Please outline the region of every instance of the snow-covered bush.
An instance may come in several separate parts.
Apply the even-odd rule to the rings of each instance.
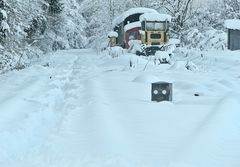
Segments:
[[[223,0],[225,9],[221,11],[224,13],[226,19],[240,19],[240,0]]]
[[[160,63],[158,64],[163,63],[170,63],[170,59],[169,52],[165,51],[156,51],[154,59],[154,62],[155,64]]]
[[[63,3],[61,1],[63,0],[44,0],[49,4],[47,5],[48,9],[48,14],[53,15],[60,14],[62,11],[64,7],[63,8]]]
[[[14,59],[15,57],[12,53],[6,52],[2,53],[0,55],[0,61],[1,59],[0,64],[0,74],[5,72],[9,70],[13,67],[14,67],[16,62],[18,61]]]
[[[96,40],[93,40],[96,38],[92,39],[94,38],[90,39],[94,41],[91,42],[91,46],[89,47],[94,48],[98,51],[98,52],[106,50],[109,45],[109,38],[107,38],[107,35],[104,35],[100,37]]]
[[[227,33],[223,31],[219,30],[212,29],[208,29],[201,31],[197,29],[193,28],[185,32],[184,38],[182,38],[182,41],[184,45],[188,48],[195,48],[203,50],[215,49],[219,49],[223,50],[226,49],[227,43]]]
[[[190,71],[199,71],[199,70],[198,66],[191,61],[175,61],[171,67],[169,68],[170,70],[183,71],[189,70]]]
[[[211,27],[218,30],[223,30],[224,28],[223,24],[225,19],[224,15],[222,11],[224,9],[224,5],[221,3],[219,3],[209,2],[208,6],[205,6],[194,9],[194,13],[189,22],[189,28],[193,28],[194,27],[200,29],[198,30],[203,30]]]
[[[199,70],[198,66],[191,61],[187,61],[186,66],[185,64],[186,69],[190,70],[191,71],[199,71]]]
[[[27,38],[31,39],[32,38],[35,36],[38,36],[43,35],[47,27],[47,20],[45,16],[41,15],[38,15],[34,18],[33,18],[29,26],[23,30],[27,33]]]
[[[163,0],[159,1],[149,2],[149,5],[154,8],[158,10],[161,13],[167,13],[171,15],[174,19],[175,20],[172,24],[172,30],[177,33],[181,33],[180,32],[188,27],[188,23],[189,19],[193,16],[192,9],[193,0]]]
[[[112,58],[119,57],[124,54],[124,51],[122,47],[116,46],[114,47],[108,47],[108,50],[109,54]]]
[[[140,40],[131,40],[128,42],[129,46],[129,50],[128,48],[129,52],[134,53],[134,54],[138,52],[142,52],[142,45],[141,47],[142,43]]]

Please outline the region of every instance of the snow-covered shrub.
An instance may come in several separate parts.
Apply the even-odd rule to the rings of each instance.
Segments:
[[[124,54],[124,51],[122,47],[116,46],[114,47],[108,47],[109,55],[113,58],[118,57]]]
[[[14,60],[14,56],[10,53],[6,52],[3,54],[2,52],[0,55],[0,61],[1,59],[0,64],[0,74],[5,72],[9,70],[10,68],[14,66],[14,62],[16,62],[16,60]]]
[[[191,61],[175,61],[174,63],[170,68],[170,70],[183,71],[189,70],[190,71],[199,71],[199,70],[198,66]]]
[[[193,28],[185,32],[183,37],[182,40],[183,44],[188,48],[195,48],[203,50],[215,49],[219,49],[223,50],[226,49],[227,43],[227,33],[221,30],[209,29],[201,31],[197,29]]]
[[[225,9],[221,11],[224,13],[226,19],[240,19],[240,0],[223,0],[224,5]]]
[[[193,71],[199,71],[199,70],[198,66],[191,61],[187,61],[186,65],[185,66],[188,70]]]
[[[29,26],[23,30],[27,33],[27,38],[31,39],[32,38],[35,36],[38,36],[43,35],[47,27],[47,20],[45,16],[41,15],[38,15],[34,18],[33,18]]]
[[[48,6],[48,13],[51,15],[60,14],[62,11],[64,7],[63,6],[63,2],[62,4],[61,0],[46,0],[44,1],[48,3],[47,8]]]
[[[11,47],[7,48],[0,48],[0,73],[3,73],[14,69],[19,70],[29,66],[34,62],[38,61],[40,56],[43,54],[41,50],[38,48],[30,47],[26,46],[25,48],[18,48],[12,49]]]
[[[189,28],[196,28],[202,31],[203,30],[207,28],[211,28],[211,27],[218,30],[222,30],[224,29],[224,25],[223,25],[225,18],[224,20],[224,15],[222,12],[223,7],[224,9],[224,5],[221,3],[209,2],[208,6],[200,7],[196,9],[194,9],[194,15],[193,15],[188,23],[189,23]]]
[[[129,46],[129,50],[128,48],[129,52],[134,53],[134,54],[138,52],[142,52],[142,42],[139,40],[131,40],[128,42]]]
[[[169,52],[165,51],[156,51],[154,59],[154,62],[156,65],[158,60],[159,62],[158,61],[159,65],[161,63],[170,63],[170,59]]]
[[[100,51],[98,52],[106,50],[109,45],[109,41],[110,42],[106,35],[104,35],[100,37],[96,40],[95,38],[91,38],[87,40],[94,40],[88,44],[91,44],[89,45],[87,46],[93,48],[97,49],[97,51]]]

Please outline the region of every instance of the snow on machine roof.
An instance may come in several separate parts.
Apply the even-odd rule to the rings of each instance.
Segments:
[[[172,17],[170,15],[166,14],[152,13],[146,13],[140,16],[140,20],[141,22],[144,21],[167,21],[171,22]]]
[[[128,17],[134,14],[141,13],[155,13],[157,14],[158,12],[156,10],[148,8],[138,7],[140,8],[132,8],[122,14],[114,19],[113,22],[113,26],[115,26],[121,23],[122,22]]]
[[[130,23],[124,26],[124,31],[126,32],[131,29],[138,27],[141,27],[141,22],[132,22],[134,23]]]
[[[238,30],[240,30],[240,20],[238,19],[228,19],[230,20],[226,20],[225,23],[225,27],[229,29]]]

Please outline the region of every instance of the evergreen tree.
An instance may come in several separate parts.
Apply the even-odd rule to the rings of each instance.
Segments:
[[[193,0],[161,0],[163,1],[159,4],[164,7],[167,12],[175,18],[175,21],[173,25],[173,30],[177,32],[181,32],[184,28],[186,26],[186,22],[194,15],[192,12],[192,6]]]
[[[225,8],[225,10],[223,12],[226,19],[240,19],[240,0],[223,0]]]

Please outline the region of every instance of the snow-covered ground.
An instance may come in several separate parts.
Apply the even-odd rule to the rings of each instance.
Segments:
[[[19,71],[14,71],[0,76],[0,167],[7,167],[153,167],[240,167],[240,56],[240,52],[218,51],[199,52],[195,51],[179,51],[175,55],[171,65],[167,64],[156,65],[151,61],[130,54],[126,54],[113,58],[105,54],[98,53],[93,50],[69,50],[49,54],[44,60],[30,68]],[[151,102],[151,83],[157,81],[168,81],[173,83],[173,102]],[[133,67],[129,67],[130,59]]]

